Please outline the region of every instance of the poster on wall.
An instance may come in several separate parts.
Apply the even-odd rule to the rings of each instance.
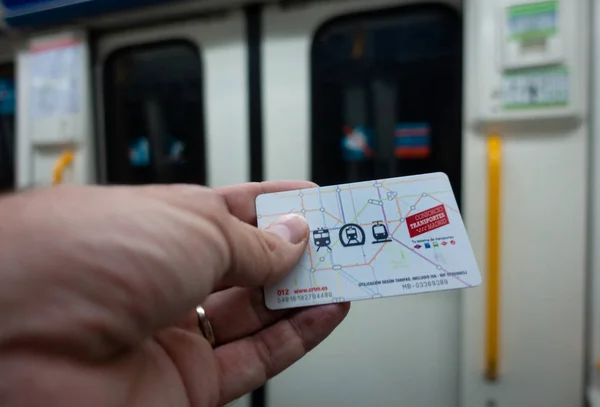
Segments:
[[[364,126],[345,126],[343,129],[342,147],[344,161],[362,161],[373,157],[374,153],[373,148],[373,136],[371,131]]]
[[[31,112],[32,118],[45,118],[77,114],[80,107],[80,98],[82,83],[82,66],[83,60],[82,56],[83,48],[78,41],[70,37],[64,37],[55,39],[40,41],[32,44],[30,48],[28,68],[29,72],[29,77]]]
[[[569,79],[568,70],[564,67],[548,67],[546,68],[532,68],[513,71],[505,74],[502,81],[502,98],[503,108],[507,110],[515,110],[550,107],[563,107],[569,105]]]
[[[0,81],[0,116],[10,116],[14,115],[15,109],[15,90],[14,81],[10,79],[2,78]]]
[[[396,124],[395,133],[394,155],[398,158],[405,159],[423,159],[429,157],[431,153],[430,127],[429,123],[421,122],[416,122],[414,123],[401,123],[397,125]]]
[[[507,14],[508,41],[524,42],[544,40],[558,34],[558,1],[544,1],[533,3],[517,5],[508,7]]]

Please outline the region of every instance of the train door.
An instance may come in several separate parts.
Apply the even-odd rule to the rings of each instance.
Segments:
[[[15,157],[16,146],[15,129],[15,80],[14,63],[10,62],[0,63],[0,192],[13,189],[16,182],[15,169],[16,162]]]
[[[17,162],[16,158],[16,118],[15,113],[16,109],[15,84],[16,73],[15,58],[19,41],[13,38],[0,34],[0,68],[0,193],[4,191],[13,189],[16,184],[16,166]]]
[[[212,20],[188,20],[101,35],[97,44],[96,62],[99,130],[99,170],[101,182],[125,184],[169,183],[192,183],[216,186],[248,181],[248,154],[246,52],[243,14],[239,12]]]
[[[459,202],[461,187],[462,57],[461,11],[457,1],[431,3],[379,0],[311,3],[285,9],[270,6],[265,15],[264,56],[265,173],[268,179],[311,179],[321,185],[328,185],[438,171],[448,174]],[[418,407],[459,406],[460,292],[445,292],[354,303],[348,318],[331,338],[291,369],[273,380],[268,388],[268,406],[342,405],[361,406],[365,405]],[[387,238],[380,227],[380,238]],[[410,261],[410,252],[403,261]]]

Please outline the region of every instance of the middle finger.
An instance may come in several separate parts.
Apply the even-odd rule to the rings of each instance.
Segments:
[[[217,346],[225,344],[253,334],[271,325],[281,319],[291,311],[289,310],[270,310],[265,306],[262,288],[247,288],[235,287],[211,294],[202,305],[213,328]]]
[[[309,181],[265,181],[258,183],[248,183],[237,185],[221,187],[214,190],[224,198],[230,212],[234,216],[246,223],[256,225],[256,213],[255,200],[258,195],[268,193],[274,193],[292,190],[313,188],[319,186]]]

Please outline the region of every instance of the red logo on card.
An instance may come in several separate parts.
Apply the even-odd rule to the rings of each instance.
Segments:
[[[411,238],[428,232],[449,224],[448,217],[444,205],[440,205],[422,212],[421,212],[406,218],[409,234]]]

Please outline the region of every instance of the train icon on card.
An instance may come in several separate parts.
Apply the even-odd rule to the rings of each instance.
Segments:
[[[343,247],[363,246],[366,242],[366,237],[364,229],[359,224],[347,224],[339,229],[339,241]],[[328,251],[331,251],[331,233],[329,229],[322,227],[320,227],[316,230],[312,232],[314,245],[316,246],[318,251],[322,248],[327,248]],[[371,230],[373,238],[372,244],[376,244],[392,242],[389,236],[388,230],[382,221],[376,221],[372,226]]]
[[[280,282],[265,288],[265,303],[271,309],[289,308],[387,297],[477,286],[481,283],[481,276],[449,181],[445,174],[434,173],[413,176],[361,182],[260,195],[256,200],[258,228],[266,227],[280,213],[297,213],[305,217],[311,231],[310,242],[297,267]]]

